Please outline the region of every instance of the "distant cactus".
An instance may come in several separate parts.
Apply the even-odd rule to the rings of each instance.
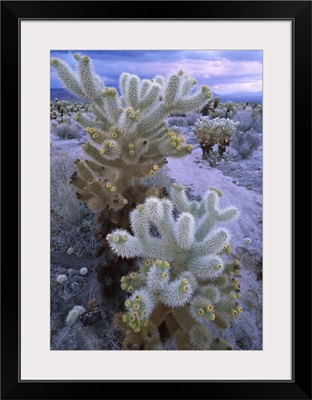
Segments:
[[[200,146],[203,152],[203,158],[206,158],[208,154],[212,151],[214,145],[218,144],[218,151],[221,158],[230,143],[231,136],[235,131],[240,122],[234,122],[231,120],[218,117],[214,119],[210,119],[206,116],[202,116],[195,124],[194,131],[196,136],[200,142]]]
[[[177,349],[228,349],[230,345],[215,336],[209,328],[209,324],[226,329],[229,320],[243,311],[238,302],[239,296],[239,284],[236,278],[239,273],[238,261],[224,262],[223,257],[231,252],[229,233],[225,228],[217,228],[218,223],[234,220],[239,211],[234,207],[220,209],[217,203],[223,192],[216,188],[210,188],[201,202],[189,201],[183,188],[174,182],[171,193],[172,200],[151,197],[132,211],[130,216],[133,235],[125,230],[115,230],[106,237],[113,251],[123,258],[142,257],[140,272],[133,272],[121,278],[121,286],[130,296],[125,303],[125,311],[116,318],[116,325],[124,334],[123,349],[160,349],[166,338],[173,337]],[[150,230],[151,225],[157,229],[159,235],[153,236]],[[174,205],[180,213],[176,220],[173,214]]]
[[[116,296],[117,290],[115,283],[119,281],[120,273],[133,268],[133,263],[113,258],[111,253],[106,253],[107,247],[106,234],[116,227],[129,228],[129,212],[138,203],[143,202],[148,195],[162,196],[162,190],[158,188],[150,188],[144,184],[145,179],[153,175],[166,164],[166,157],[183,157],[191,152],[192,145],[186,144],[182,135],[175,129],[166,128],[166,119],[174,110],[185,113],[199,109],[207,102],[211,95],[209,88],[204,86],[193,94],[195,80],[186,76],[180,71],[165,78],[159,75],[151,79],[141,79],[136,75],[124,72],[119,78],[119,92],[113,87],[106,87],[94,70],[92,61],[89,57],[75,54],[77,65],[76,73],[63,61],[53,57],[50,62],[66,89],[79,98],[91,102],[90,115],[78,110],[75,120],[86,129],[89,139],[82,147],[86,155],[86,160],[76,160],[76,172],[71,176],[71,183],[76,188],[79,201],[86,203],[91,210],[98,213],[99,226],[94,233],[96,239],[101,245],[97,252],[98,256],[105,255],[96,268],[99,281],[105,286],[109,275],[111,279],[105,290],[112,296]]]

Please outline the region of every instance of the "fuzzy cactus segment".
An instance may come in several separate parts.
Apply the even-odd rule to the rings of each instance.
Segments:
[[[209,330],[209,324],[220,324],[226,326],[228,320],[238,315],[242,309],[238,304],[239,292],[239,284],[235,278],[239,275],[238,260],[225,260],[225,254],[229,254],[230,244],[230,234],[225,228],[216,226],[219,222],[226,223],[237,217],[238,211],[233,206],[222,210],[219,205],[219,198],[222,193],[216,188],[209,189],[202,201],[189,201],[183,187],[173,183],[171,191],[171,200],[149,197],[143,204],[139,205],[130,213],[131,227],[132,233],[114,231],[107,239],[112,250],[123,257],[142,257],[141,267],[130,287],[144,293],[145,303],[151,305],[145,316],[155,326],[165,323],[176,342],[178,348],[206,348],[213,338]],[[126,316],[122,317],[125,323],[126,341],[130,328],[139,334],[144,347],[146,330],[139,312],[133,311],[133,298],[126,302]],[[122,278],[122,288],[128,291],[131,278],[131,274]],[[175,218],[173,212],[175,208],[181,213]],[[152,227],[157,229],[158,233],[155,237],[152,233]],[[129,319],[128,315],[134,315],[135,321]],[[117,239],[127,236],[127,240]]]
[[[92,211],[101,211],[107,206],[113,209],[122,209],[127,203],[127,190],[140,184],[146,178],[166,164],[166,157],[183,157],[191,152],[192,146],[187,144],[179,131],[166,129],[166,119],[173,110],[185,112],[191,112],[204,106],[209,100],[211,93],[208,87],[204,86],[195,93],[192,92],[192,85],[186,85],[182,70],[167,77],[156,76],[152,79],[141,79],[136,75],[125,72],[119,78],[119,93],[114,87],[106,87],[94,70],[93,63],[90,58],[76,53],[74,57],[77,63],[77,71],[72,70],[65,62],[57,58],[51,59],[51,64],[65,88],[76,96],[88,100],[92,104],[87,115],[78,111],[75,119],[81,126],[85,128],[89,136],[89,141],[82,146],[88,161],[80,161],[89,172],[89,176],[86,180],[86,174],[82,174],[80,167],[72,177],[71,182],[77,190],[77,196],[81,202],[86,202]],[[189,82],[194,83],[192,79],[188,78]],[[112,187],[107,189],[107,183]]]

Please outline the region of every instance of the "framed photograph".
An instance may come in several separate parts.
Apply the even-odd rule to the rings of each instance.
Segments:
[[[311,1],[268,2],[212,1],[173,3],[175,18],[162,2],[26,2],[2,1],[1,6],[2,44],[2,141],[8,139],[7,131],[16,133],[18,152],[18,263],[13,267],[2,263],[2,358],[1,395],[3,399],[94,399],[103,397],[122,398],[311,399],[311,274],[310,235],[298,224],[310,217],[311,103]],[[297,186],[297,208],[295,190],[296,177],[302,176]],[[171,385],[172,395],[163,394]]]

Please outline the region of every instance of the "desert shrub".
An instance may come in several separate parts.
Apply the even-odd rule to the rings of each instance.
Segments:
[[[168,126],[186,126],[188,125],[185,117],[182,117],[179,116],[175,117],[168,117],[167,122]]]
[[[83,133],[81,129],[74,123],[68,123],[68,121],[66,122],[62,122],[58,124],[59,125],[53,127],[53,133],[55,133],[59,138],[64,139],[79,139],[81,138]]]
[[[51,229],[51,250],[56,251],[65,251],[69,246],[73,247],[77,255],[89,254],[96,248],[96,243],[93,237],[92,232],[95,226],[94,214],[83,204],[78,203],[73,187],[69,183],[69,176],[73,169],[74,161],[78,156],[62,152],[52,152],[51,157],[50,177],[51,217],[50,227]]]
[[[241,109],[237,111],[233,119],[235,121],[241,122],[240,123],[239,130],[243,132],[250,131],[248,130],[253,129],[259,132],[262,130],[262,114],[259,110],[258,108],[253,108],[249,106],[244,109]]]
[[[191,114],[187,114],[185,118],[186,122],[186,123],[188,126],[192,126],[196,124],[195,123],[201,116],[201,114],[199,113],[189,113]]]
[[[232,136],[231,147],[235,149],[240,155],[242,159],[246,159],[250,157],[254,151],[258,148],[261,143],[261,135],[254,129],[250,129],[246,132],[238,131]]]

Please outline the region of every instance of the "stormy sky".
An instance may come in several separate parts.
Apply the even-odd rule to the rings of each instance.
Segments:
[[[118,78],[122,72],[128,72],[136,74],[143,78],[151,78],[156,75],[166,76],[171,73],[177,72],[182,69],[186,75],[190,75],[196,79],[199,85],[206,85],[217,94],[226,94],[243,91],[257,92],[262,90],[262,50],[223,50],[219,51],[199,50],[113,50],[106,51],[98,50],[63,50],[61,51],[51,51],[51,56],[62,59],[75,69],[76,62],[73,56],[77,52],[83,55],[87,55],[92,59],[96,73],[101,76],[106,86],[118,86]],[[51,88],[62,88],[62,85],[51,67]]]

